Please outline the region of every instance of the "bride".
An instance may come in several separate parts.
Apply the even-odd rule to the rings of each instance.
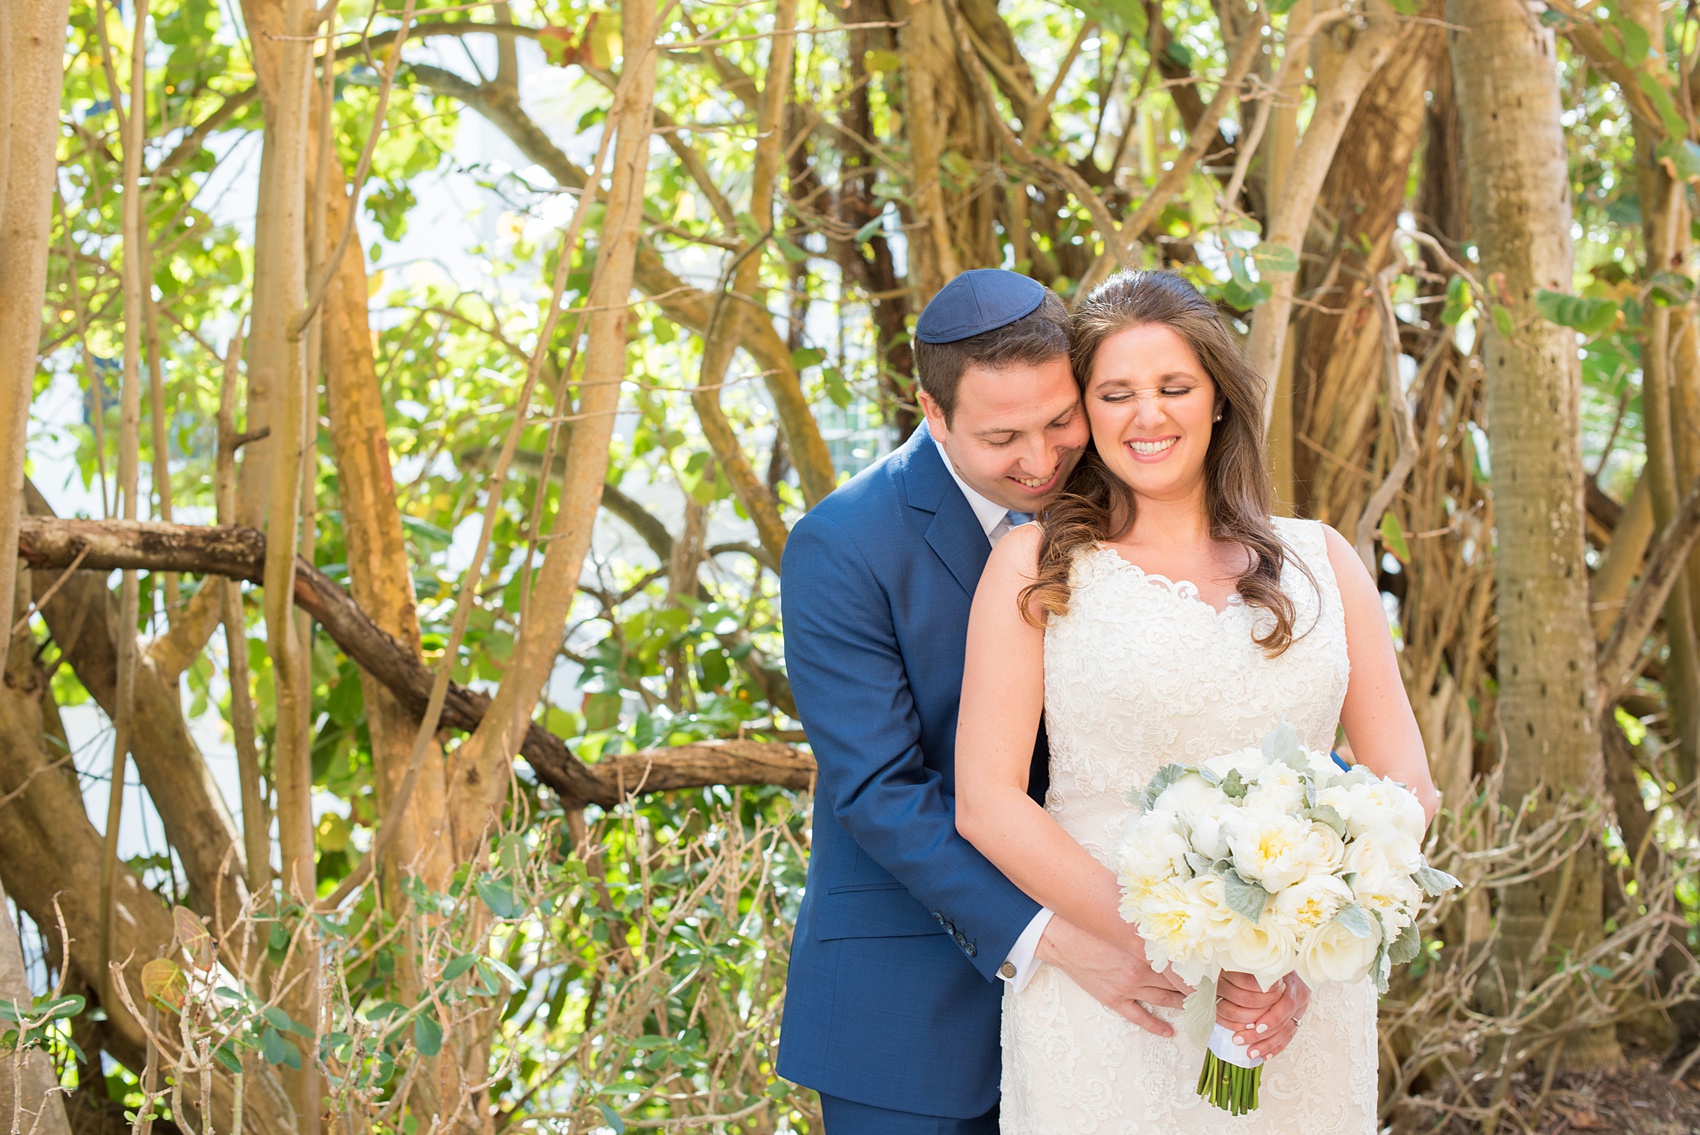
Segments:
[[[1091,425],[1092,443],[1056,505],[997,544],[980,580],[971,615],[956,756],[957,826],[1000,870],[1042,905],[1139,957],[1144,945],[1118,912],[1119,888],[1109,858],[1133,807],[1129,794],[1168,762],[1192,763],[1257,742],[1285,720],[1313,750],[1333,748],[1337,722],[1364,765],[1413,788],[1431,819],[1437,802],[1377,588],[1347,541],[1322,523],[1274,517],[1261,426],[1264,387],[1205,297],[1171,272],[1126,272],[1094,290],[1075,317],[1071,361]],[[1146,1033],[1103,1007],[1054,967],[1041,967],[1023,989],[1004,995],[1001,1125],[1003,1134],[1246,1132],[1369,1133],[1377,1128],[1376,1000],[1369,982],[1316,989],[1300,1021],[1258,1020],[1270,1002],[1245,975],[1224,975],[1218,1018],[1265,1058],[1260,1110],[1236,1119],[1198,1098],[1194,1089],[1203,1054],[1180,1037]],[[1043,711],[1051,747],[1051,787],[1043,809],[1026,795],[1032,736]]]

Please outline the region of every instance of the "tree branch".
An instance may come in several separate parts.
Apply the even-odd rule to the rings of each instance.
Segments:
[[[1682,577],[1685,563],[1700,534],[1700,480],[1696,481],[1651,550],[1641,580],[1627,602],[1610,636],[1598,654],[1599,704],[1602,710],[1612,704],[1621,692],[1632,671],[1646,637],[1651,631],[1672,589]]]
[[[813,785],[814,761],[787,744],[740,741],[708,743],[607,758],[593,766],[582,762],[560,739],[531,723],[520,748],[539,779],[571,805],[589,803],[610,807],[635,793],[718,784],[772,784],[800,791]],[[139,570],[212,574],[259,583],[263,574],[265,536],[240,526],[202,526],[26,517],[22,519],[18,554],[34,569],[63,568],[84,551],[85,571]],[[344,653],[394,693],[415,714],[423,711],[429,698],[433,674],[408,649],[377,626],[339,586],[305,560],[296,559],[294,602],[317,621]],[[442,714],[441,726],[468,732],[476,729],[491,701],[485,694],[451,683]],[[631,771],[639,767],[650,769],[647,780]]]

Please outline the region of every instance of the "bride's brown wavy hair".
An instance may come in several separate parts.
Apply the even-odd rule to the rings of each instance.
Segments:
[[[1238,543],[1250,553],[1250,567],[1236,582],[1243,603],[1272,613],[1274,625],[1253,640],[1273,658],[1294,642],[1295,607],[1279,584],[1288,552],[1271,524],[1272,493],[1261,426],[1266,381],[1248,361],[1211,303],[1182,276],[1164,271],[1124,271],[1090,292],[1073,315],[1070,354],[1072,372],[1084,399],[1101,345],[1114,334],[1137,326],[1161,324],[1186,341],[1215,386],[1221,418],[1214,426],[1205,456],[1206,503],[1212,539]],[[1043,514],[1036,580],[1019,595],[1023,614],[1031,624],[1043,627],[1046,617],[1066,615],[1071,597],[1070,569],[1076,554],[1102,541],[1117,539],[1132,527],[1137,507],[1131,488],[1110,470],[1093,443],[1089,445],[1058,498]]]

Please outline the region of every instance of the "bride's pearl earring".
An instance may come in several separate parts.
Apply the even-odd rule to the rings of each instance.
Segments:
[[[1220,422],[1223,417],[1223,412],[1217,412],[1212,420],[1215,422]]]

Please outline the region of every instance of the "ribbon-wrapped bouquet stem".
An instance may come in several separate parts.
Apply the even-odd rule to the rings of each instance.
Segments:
[[[1116,865],[1123,892],[1121,915],[1139,928],[1154,968],[1171,968],[1196,989],[1183,1006],[1181,1030],[1206,1050],[1197,1091],[1215,1106],[1239,1115],[1257,1109],[1262,1065],[1216,1023],[1216,981],[1223,971],[1251,974],[1265,990],[1295,972],[1313,989],[1327,982],[1353,983],[1369,977],[1384,994],[1392,965],[1410,962],[1421,949],[1416,920],[1422,901],[1458,886],[1457,879],[1428,865],[1420,847],[1427,821],[1421,804],[1407,788],[1359,766],[1344,772],[1328,754],[1305,749],[1290,726],[1282,725],[1258,747],[1221,754],[1195,766],[1173,764],[1163,767],[1136,798],[1142,810],[1128,823]]]

